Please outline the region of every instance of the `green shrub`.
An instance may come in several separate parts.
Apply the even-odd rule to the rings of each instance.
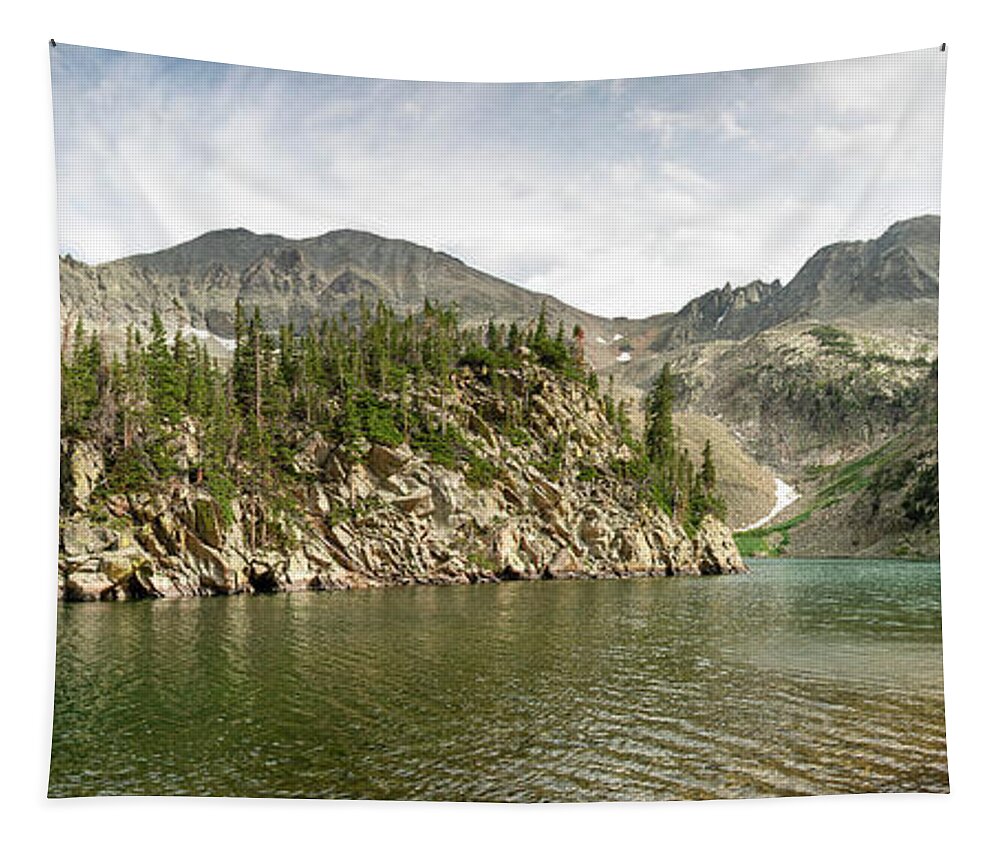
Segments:
[[[371,404],[365,412],[364,428],[365,434],[369,441],[383,445],[393,447],[400,445],[404,442],[404,437],[396,423],[393,409],[385,405]]]
[[[113,493],[125,493],[147,489],[155,480],[157,471],[155,466],[144,450],[139,445],[134,445],[118,453],[108,474],[108,490]]]
[[[518,447],[528,445],[531,441],[531,435],[524,429],[515,425],[507,431],[507,438],[511,445]]]
[[[225,527],[230,526],[234,519],[234,513],[232,507],[232,501],[238,494],[236,486],[228,476],[220,470],[211,470],[205,473],[204,485],[217,504]]]
[[[421,449],[429,454],[432,461],[449,469],[455,469],[467,448],[462,436],[453,425],[448,425],[443,433],[437,430],[422,430],[415,433],[411,439],[411,444],[416,448]]]
[[[828,325],[819,325],[809,329],[808,333],[820,342],[821,347],[845,353],[854,352],[855,344],[851,335],[844,331]]]
[[[481,569],[494,573],[500,573],[501,569],[499,564],[494,558],[482,551],[476,551],[468,554],[468,561],[475,566]]]
[[[469,457],[465,473],[465,479],[468,484],[475,488],[483,488],[488,487],[492,484],[496,477],[498,472],[497,468],[489,461],[477,455],[473,454]]]

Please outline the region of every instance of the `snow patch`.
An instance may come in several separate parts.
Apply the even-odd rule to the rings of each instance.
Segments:
[[[748,531],[766,526],[773,518],[790,505],[799,499],[800,495],[794,487],[775,477],[775,504],[767,515],[752,524],[739,529],[738,531]]]
[[[616,342],[623,339],[623,335],[619,333],[616,333],[612,338],[612,342]]]
[[[721,315],[717,318],[716,323],[716,327],[721,324],[728,314],[730,310],[730,306],[727,306]]]
[[[597,335],[596,340],[597,342],[602,345],[608,345],[608,341],[603,338],[604,337],[598,336]]]
[[[235,351],[237,342],[233,339],[221,337],[205,329],[194,328],[193,326],[188,326],[181,329],[181,333],[185,335],[190,335],[202,340],[211,340],[216,342],[228,351]]]
[[[632,355],[628,352],[621,352],[616,359],[620,363],[626,363],[632,360]]]

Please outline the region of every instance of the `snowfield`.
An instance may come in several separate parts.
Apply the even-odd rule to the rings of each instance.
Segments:
[[[190,335],[202,340],[213,340],[229,351],[235,351],[236,343],[235,339],[224,338],[214,334],[206,329],[200,329],[188,326],[181,329],[181,333],[185,335]]]
[[[742,528],[736,531],[748,531],[765,526],[784,509],[799,499],[800,495],[794,487],[775,477],[775,504],[767,515],[752,524]]]

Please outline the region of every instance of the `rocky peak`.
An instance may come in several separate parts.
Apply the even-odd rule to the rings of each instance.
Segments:
[[[823,315],[861,303],[869,303],[885,300],[908,300],[938,296],[939,220],[938,216],[924,216],[896,223],[875,240],[837,243],[822,248],[813,255],[791,281],[783,294],[781,307],[784,314]]]
[[[768,284],[758,279],[735,289],[729,281],[721,288],[710,291],[686,304],[677,314],[671,316],[666,329],[654,345],[654,349],[661,349],[673,345],[734,336],[739,334],[739,316],[740,312],[769,298],[781,289],[780,280]]]
[[[777,280],[769,284],[757,280],[735,289],[728,285],[695,298],[677,313],[664,316],[660,323],[662,328],[650,348],[655,352],[686,344],[722,339],[743,339],[790,320],[813,318],[829,322],[840,316],[886,301],[900,302],[937,298],[940,217],[922,216],[893,224],[878,239],[834,243],[821,248],[810,257],[790,282],[784,286]]]

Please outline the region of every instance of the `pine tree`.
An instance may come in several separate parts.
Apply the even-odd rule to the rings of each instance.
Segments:
[[[76,323],[68,360],[64,358],[61,371],[62,390],[61,399],[61,413],[64,433],[70,435],[85,432],[98,401],[97,367],[94,356],[94,349],[86,334],[81,318]]]
[[[585,332],[581,325],[575,324],[572,332],[573,348],[573,358],[578,368],[583,369],[585,362]]]
[[[501,335],[493,319],[494,318],[490,318],[487,328],[486,339],[486,345],[489,351],[496,353],[500,351],[501,347]]]
[[[173,355],[168,346],[165,329],[159,314],[154,310],[151,321],[150,339],[145,348],[146,371],[148,376],[150,399],[155,414],[159,417],[165,417],[173,423],[179,419],[181,408],[181,384],[178,378],[178,369]]]
[[[714,461],[712,455],[711,441],[707,439],[702,453],[703,463],[702,461],[701,475],[705,488],[708,493],[712,493],[715,489],[716,485],[716,471]]]
[[[672,410],[674,398],[669,364],[665,364],[646,400],[646,415],[645,450],[650,472],[648,485],[652,499],[665,510],[672,513],[676,519],[687,511],[689,489],[685,485],[685,459],[678,450],[679,440],[673,424]]]
[[[523,338],[519,327],[516,321],[512,321],[509,327],[507,338],[507,348],[511,353],[516,354],[523,343]]]
[[[697,519],[698,526],[704,516],[711,513],[724,521],[726,514],[726,503],[717,491],[717,474],[710,441],[706,440],[702,453],[702,465],[697,475],[695,486],[700,491],[703,504],[701,514]]]
[[[549,339],[547,323],[546,306],[543,301],[535,327],[532,346],[537,347],[543,346]]]
[[[672,378],[668,364],[664,364],[660,374],[647,398],[646,407],[647,422],[645,440],[648,457],[652,463],[669,463],[675,452],[675,438],[673,425],[672,410],[674,397],[672,383]]]

